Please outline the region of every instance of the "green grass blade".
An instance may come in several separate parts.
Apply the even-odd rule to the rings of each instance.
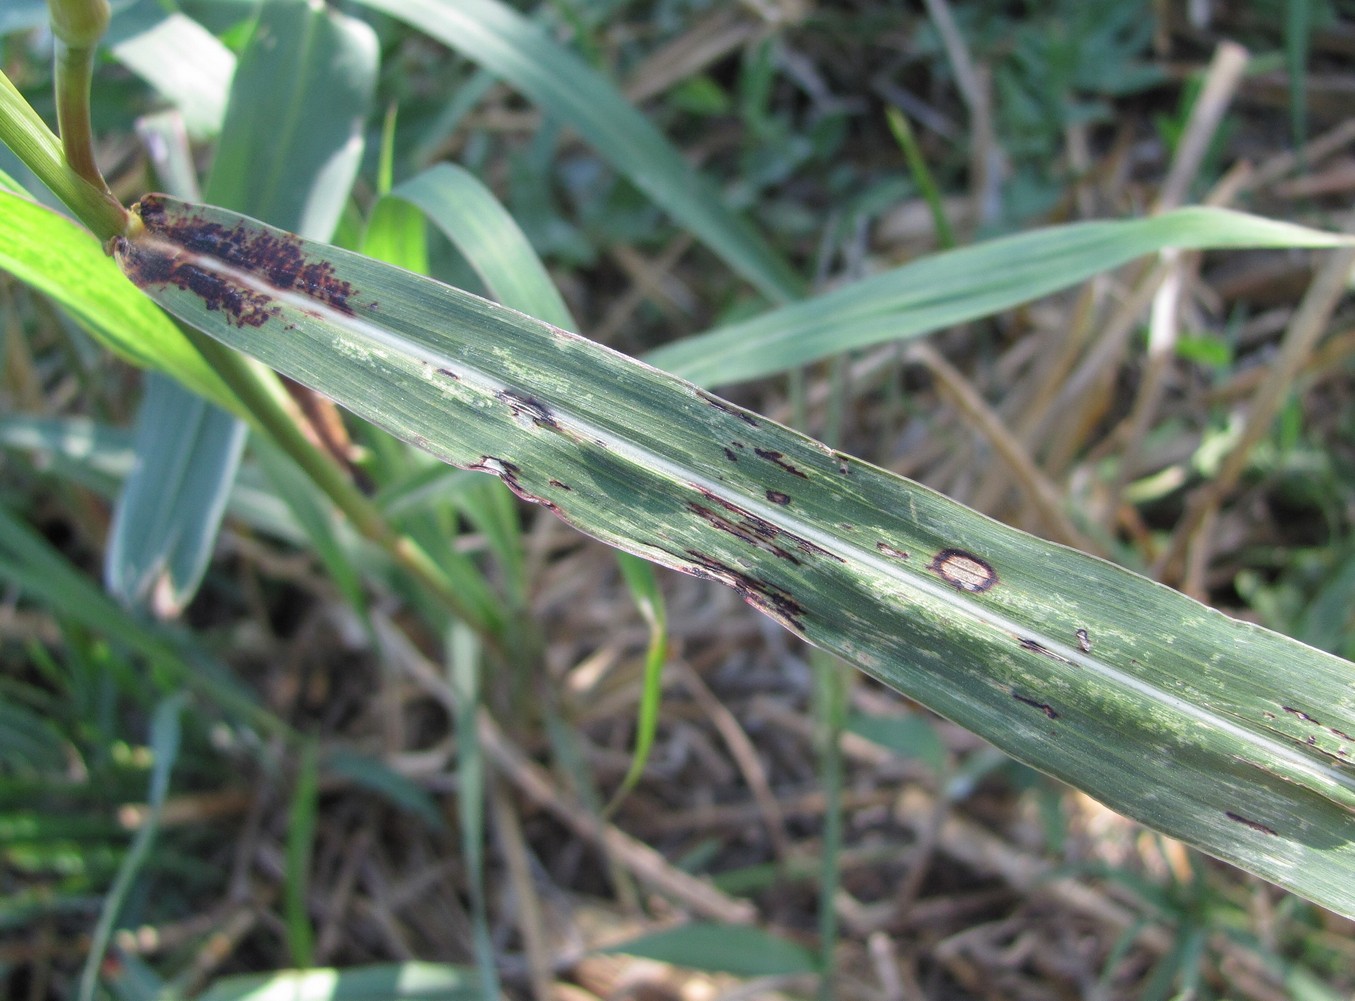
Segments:
[[[477,721],[481,708],[481,651],[474,635],[464,624],[453,622],[450,628],[446,647],[448,683],[455,699],[455,731],[458,736],[456,770],[459,790],[458,805],[462,854],[467,871],[473,942],[482,998],[500,997],[497,969],[489,925],[485,862],[485,824],[486,780],[485,760],[478,735]]]
[[[270,3],[262,13],[237,71],[232,56],[221,88],[230,83],[229,117],[222,129],[220,107],[213,128],[222,130],[221,149],[208,184],[208,196],[318,238],[329,238],[347,199],[362,150],[360,128],[370,104],[375,74],[375,44],[369,26],[299,0]],[[149,608],[162,617],[176,616],[194,596],[210,559],[245,441],[245,427],[232,416],[171,382],[151,379],[142,406],[137,435],[138,464],[119,498],[105,561],[107,585],[126,605]],[[169,32],[169,20],[139,37],[150,52],[141,56],[166,72],[177,71],[159,58],[166,44],[190,59],[196,51],[193,33]],[[286,124],[281,128],[259,130],[259,115],[265,109]]]
[[[795,299],[801,283],[747,222],[726,207],[716,187],[689,166],[679,153],[619,91],[574,54],[560,47],[526,18],[496,0],[360,0],[364,5],[401,19],[462,54],[520,90],[549,115],[577,130],[608,162],[772,301]]]
[[[1079,283],[1089,277],[1168,247],[1200,250],[1233,247],[1296,247],[1327,248],[1350,242],[1346,237],[1219,208],[1191,207],[1147,219],[1077,223],[1002,238],[929,257],[815,298],[661,348],[645,356],[647,362],[704,386],[725,385],[786,371],[842,352],[918,336],[993,313]]]
[[[665,605],[654,568],[650,564],[627,553],[617,553],[619,567],[624,581],[648,628],[648,633],[631,764],[604,811],[604,815],[611,815],[642,777],[658,730],[662,691],[662,676],[669,649],[667,634]]]
[[[631,955],[687,967],[748,977],[781,976],[814,973],[817,968],[813,955],[798,945],[755,927],[722,925],[698,922],[644,935],[608,948],[603,952]]]
[[[220,145],[206,189],[206,196],[215,203],[229,205],[317,238],[328,238],[337,225],[363,153],[363,131],[374,91],[378,54],[375,34],[367,24],[306,0],[273,0],[262,7],[259,21],[237,69]]]
[[[170,774],[177,759],[180,742],[180,717],[187,695],[181,691],[161,701],[153,714],[149,744],[153,758],[147,802],[149,809],[119,869],[117,877],[105,898],[103,909],[92,936],[90,948],[82,973],[78,995],[81,1001],[93,1001],[100,968],[120,911],[138,873],[146,860],[159,827],[160,818],[168,791]]]
[[[1083,789],[1113,808],[1345,914],[1355,915],[1355,706],[1350,663],[1215,611],[1109,563],[1033,538],[923,488],[726,403],[672,376],[506,308],[367,258],[302,240],[225,211],[152,196],[138,206],[145,232],[115,248],[122,267],[150,296],[180,318],[332,397],[365,418],[453,464],[497,475],[521,497],[543,504],[580,530],[649,560],[727,585],[782,625],[981,735],[1012,755]]]
[[[136,366],[168,372],[201,394],[223,405],[230,405],[234,395],[196,351],[171,320],[129,285],[89,231],[67,218],[25,198],[0,189],[0,267],[57,302],[103,346]]]
[[[820,874],[817,887],[818,932],[820,941],[819,964],[821,975],[818,996],[822,1001],[830,1001],[834,996],[837,971],[836,959],[838,932],[837,896],[841,885],[841,852],[843,845],[845,759],[840,740],[845,729],[850,682],[837,659],[821,651],[814,651],[810,659],[815,678],[815,716],[817,766],[825,801],[824,821],[821,842]]]
[[[134,445],[138,458],[115,507],[105,559],[106,586],[120,601],[132,608],[148,609],[161,618],[176,617],[191,601],[207,569],[246,438],[244,423],[159,373],[150,374],[140,408]]]
[[[236,65],[235,57],[229,49],[197,21],[180,12],[168,12],[153,0],[142,0],[128,8],[119,11],[111,21],[107,43],[117,60],[152,86],[180,111],[189,134],[197,140],[212,138],[220,132],[225,112],[228,92]]]
[[[289,817],[287,836],[284,887],[284,902],[287,940],[293,967],[305,970],[313,965],[314,935],[308,910],[312,853],[317,822],[319,774],[318,765],[318,749],[316,739],[312,737],[303,744]]]
[[[145,382],[145,392],[139,406],[134,445],[137,459],[117,498],[104,559],[105,585],[124,605],[168,619],[178,616],[194,597],[209,563],[246,440],[244,423],[161,373],[151,372]],[[178,116],[166,113],[140,124],[145,144],[154,151],[158,170],[178,197],[196,197],[198,188],[192,152]]]
[[[388,197],[418,207],[457,247],[497,300],[569,330],[575,324],[562,297],[515,221],[492,194],[473,174],[458,166],[446,163],[437,165],[396,186]]]

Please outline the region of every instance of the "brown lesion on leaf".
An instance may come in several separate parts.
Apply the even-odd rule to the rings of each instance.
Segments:
[[[289,233],[259,228],[243,221],[229,227],[189,211],[182,215],[169,212],[163,195],[147,195],[135,206],[147,235],[184,249],[188,255],[210,256],[234,269],[255,275],[276,291],[298,293],[349,316],[355,315],[349,300],[357,294],[351,283],[338,277],[332,262],[307,256],[301,238]],[[271,296],[219,274],[208,271],[179,255],[156,250],[152,240],[121,240],[116,248],[124,262],[124,268],[137,284],[168,284],[201,296],[208,309],[228,312],[236,326],[260,326],[279,311]]]
[[[789,473],[803,479],[808,479],[806,474],[784,459],[783,454],[778,451],[755,448],[754,452],[757,456],[774,464]]]
[[[123,271],[138,287],[173,286],[196,295],[210,312],[221,312],[237,327],[259,327],[282,311],[273,298],[162,250],[158,246],[119,238],[114,243],[114,253]]]
[[[842,557],[739,506],[711,491],[702,487],[697,488],[702,497],[734,516],[737,521],[693,501],[688,504],[689,508],[704,517],[708,514],[721,521],[737,528],[736,535],[762,548],[779,543],[789,543],[802,555],[827,557],[841,563],[847,562]],[[785,551],[781,546],[776,545],[777,550]]]
[[[893,546],[883,541],[877,541],[876,545],[876,549],[885,555],[895,559],[906,560],[910,558],[909,553]]]
[[[998,574],[990,563],[971,553],[957,548],[946,548],[937,553],[927,568],[933,571],[947,583],[959,590],[971,593],[982,593],[998,584]]]
[[[1090,652],[1092,648],[1092,644],[1088,630],[1085,628],[1080,628],[1075,631],[1075,635],[1080,649],[1084,652]]]
[[[1023,695],[1014,690],[1009,694],[1017,701],[1041,710],[1047,718],[1053,720],[1059,718],[1059,714],[1049,703],[1041,702],[1036,699]]]
[[[1232,811],[1226,811],[1225,815],[1228,819],[1241,824],[1251,829],[1270,836],[1278,836],[1278,832],[1269,826],[1259,822],[1242,816]]]
[[[780,506],[788,506],[791,502],[791,497],[787,494],[783,492],[769,489],[766,494],[768,500]]]
[[[1350,734],[1335,727],[1326,726],[1310,714],[1294,707],[1283,705],[1282,710],[1302,721],[1323,729],[1340,739],[1348,741],[1355,740]]]
[[[708,524],[780,559],[787,560],[798,566],[802,561],[796,555],[771,541],[775,536],[762,534],[748,524],[735,521],[695,501],[688,501],[688,509],[701,518]]]
[[[688,549],[686,554],[692,562],[685,568],[688,573],[699,578],[719,581],[734,589],[744,601],[762,611],[786,627],[798,633],[804,633],[803,620],[808,612],[791,594],[779,586],[734,568],[700,551]]]

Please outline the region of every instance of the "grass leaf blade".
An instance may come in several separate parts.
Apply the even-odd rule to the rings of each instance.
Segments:
[[[150,373],[138,418],[135,447],[138,458],[115,506],[105,564],[106,587],[126,606],[151,609],[159,618],[175,618],[194,596],[208,565],[245,442],[247,428],[241,421],[160,373]]]
[[[225,211],[151,195],[138,206],[145,230],[115,249],[125,273],[168,310],[454,465],[495,474],[517,493],[614,546],[696,576],[724,583],[782,625],[981,735],[1012,755],[1083,789],[1120,811],[1343,913],[1355,915],[1355,707],[1349,663],[1215,611],[1111,564],[1028,536],[592,342],[447,286],[360,256],[315,244]]]
[[[1199,250],[1232,247],[1335,247],[1350,241],[1348,237],[1214,207],[1191,207],[1144,219],[1074,223],[997,239],[932,256],[799,303],[657,349],[645,361],[704,386],[726,385],[779,373],[846,351],[907,339],[984,316],[1080,283],[1089,277],[1168,247]]]
[[[683,226],[701,238],[725,262],[775,302],[796,298],[799,282],[787,266],[743,219],[727,208],[714,185],[691,168],[671,144],[613,86],[572,53],[560,47],[523,16],[495,0],[362,0],[363,5],[405,21],[511,83],[544,111],[577,130],[607,160]]]

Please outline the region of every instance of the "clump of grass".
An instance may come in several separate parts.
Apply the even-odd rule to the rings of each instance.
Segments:
[[[243,990],[231,974],[396,963],[407,994],[548,996],[562,980],[602,997],[638,976],[675,987],[765,976],[768,989],[807,996],[829,980],[837,997],[999,990],[1005,996],[1099,990],[1105,997],[1265,996],[1280,991],[1349,992],[1348,923],[1148,833],[1012,761],[869,680],[847,684],[725,591],[662,572],[619,570],[614,558],[493,483],[436,465],[360,421],[347,440],[323,437],[324,406],[296,420],[325,447],[256,439],[235,478],[215,559],[194,602],[169,625],[116,607],[93,586],[106,547],[108,506],[132,463],[128,378],[45,301],[12,282],[3,570],[11,589],[1,651],[8,992],[17,997],[75,996],[94,932],[111,931],[103,983],[119,996],[189,995],[214,982],[214,997]],[[370,109],[353,112],[351,134],[370,134],[385,164],[330,207],[338,239],[491,291],[535,262],[530,252],[499,272],[475,249],[472,211],[494,212],[470,187],[457,189],[466,212],[435,221],[451,242],[406,208],[425,200],[406,183],[429,150],[451,153],[500,185],[570,301],[542,298],[534,314],[583,329],[622,331],[636,350],[696,332],[797,292],[794,270],[817,275],[820,286],[857,278],[933,247],[937,213],[967,240],[1014,217],[1100,217],[1153,201],[1169,177],[1220,200],[1296,216],[1292,159],[1277,150],[1250,177],[1211,176],[1220,119],[1184,114],[1155,132],[1150,115],[1176,98],[1159,66],[1204,62],[1197,34],[1161,25],[1158,52],[1148,48],[1147,15],[1105,33],[1089,21],[1059,50],[1074,63],[1048,58],[1035,27],[982,9],[981,29],[961,19],[947,42],[900,58],[901,44],[950,23],[937,8],[930,20],[842,21],[829,12],[801,25],[655,5],[628,21],[557,5],[552,23],[593,63],[634,77],[670,70],[683,86],[650,94],[645,110],[698,152],[772,242],[738,231],[710,243],[706,221],[666,223],[680,192],[623,181],[624,159],[580,148],[542,93],[527,107],[469,64],[437,57],[426,36],[377,21],[384,70],[370,108],[400,104],[381,140]],[[1344,643],[1349,577],[1339,570],[1350,512],[1341,501],[1351,339],[1338,334],[1315,349],[1296,297],[1265,303],[1273,281],[1185,256],[906,347],[868,346],[782,377],[784,365],[733,392],[761,410],[1016,523],[1141,568],[1239,614],[1259,614],[1307,639]],[[129,139],[145,92],[117,74],[128,99],[111,107],[105,156],[124,151],[111,187],[139,192],[164,167]],[[912,121],[940,195],[906,174],[883,117],[897,105]],[[1134,85],[1085,87],[1088,52],[1104,52]],[[182,748],[152,736],[148,721],[191,691],[178,716]],[[1235,115],[1227,148],[1248,148],[1275,114]],[[628,966],[615,956],[656,955],[706,972]],[[650,744],[642,779],[604,809],[631,775],[634,746]],[[249,25],[216,25],[246,66]],[[993,81],[991,94],[953,84],[962,64]],[[308,27],[366,39],[367,29],[339,17]],[[1331,132],[1309,149],[1308,169],[1321,178]],[[397,971],[378,967],[340,982],[353,991]],[[651,734],[636,707],[664,696]],[[426,94],[467,93],[448,108]]]

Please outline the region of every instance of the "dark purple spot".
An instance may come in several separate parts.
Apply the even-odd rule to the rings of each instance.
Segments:
[[[788,494],[778,491],[770,489],[766,491],[767,500],[782,506],[790,505],[791,499]]]
[[[171,220],[163,195],[147,195],[135,207],[147,232],[195,254],[217,259],[235,269],[253,274],[278,291],[296,290],[347,315],[354,315],[348,300],[357,293],[351,284],[337,276],[332,262],[307,258],[299,236],[241,221],[230,228],[191,213]],[[171,284],[202,297],[207,309],[226,312],[237,326],[260,326],[280,311],[270,296],[226,276],[211,273],[175,255],[156,251],[141,241],[120,240],[116,245],[125,271],[138,285]]]
[[[791,474],[804,479],[808,478],[805,473],[799,470],[794,466],[783,459],[783,453],[759,448],[755,448],[754,451],[757,456],[773,463]]]
[[[1274,829],[1262,823],[1244,817],[1232,811],[1226,811],[1226,816],[1231,820],[1259,832],[1272,836],[1278,836],[1278,832]]]
[[[1010,693],[1014,699],[1024,704],[1040,709],[1048,719],[1054,720],[1058,718],[1059,714],[1050,704],[1041,702],[1035,699],[1024,696],[1014,691]]]
[[[694,563],[686,568],[689,573],[700,578],[717,580],[733,588],[745,601],[769,615],[787,627],[803,633],[803,619],[807,612],[788,592],[776,585],[729,566],[701,552],[689,549],[686,553]]]

